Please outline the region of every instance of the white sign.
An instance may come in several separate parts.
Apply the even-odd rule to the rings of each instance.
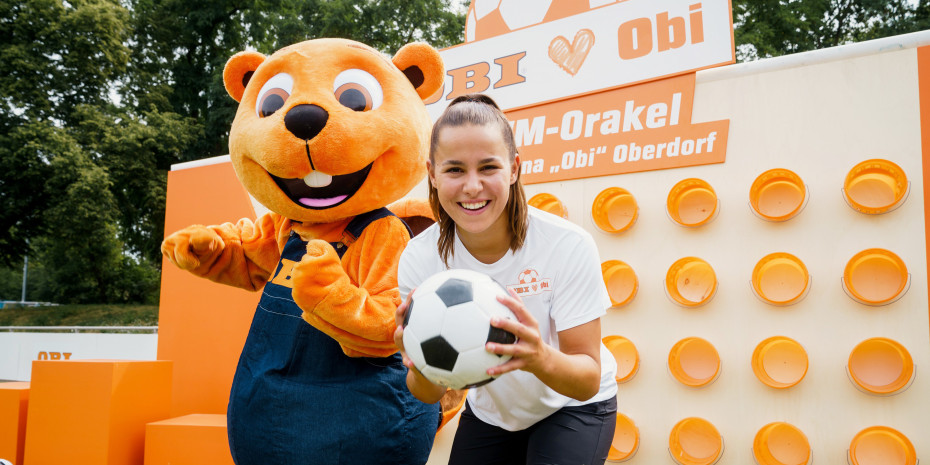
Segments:
[[[586,12],[440,51],[447,71],[444,89],[426,103],[433,120],[437,118],[451,99],[466,93],[481,92],[491,96],[505,109],[509,110],[607,89],[630,85],[735,62],[730,4],[728,0],[626,0],[590,10]]]
[[[0,380],[27,381],[31,380],[32,362],[38,360],[76,360],[99,359],[140,360],[157,360],[157,334],[66,333],[46,333],[2,332],[0,336]]]

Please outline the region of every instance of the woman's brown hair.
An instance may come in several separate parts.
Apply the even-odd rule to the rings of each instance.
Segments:
[[[429,157],[431,165],[435,167],[435,155],[440,133],[444,128],[471,125],[479,126],[496,125],[500,130],[502,139],[509,152],[509,161],[514,164],[517,154],[516,145],[510,124],[494,100],[484,94],[468,94],[456,98],[452,101],[434,124],[431,135]],[[520,177],[521,168],[517,166],[517,179],[510,187],[508,202],[504,210],[508,216],[511,235],[509,247],[514,252],[521,248],[525,240],[527,227],[527,203]],[[439,224],[438,250],[443,261],[448,267],[448,260],[452,256],[455,233],[454,223],[450,216],[443,210],[440,204],[436,187],[430,181],[428,199],[435,218]]]

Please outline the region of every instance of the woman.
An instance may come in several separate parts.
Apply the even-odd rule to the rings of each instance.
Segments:
[[[600,340],[600,317],[611,304],[600,274],[600,261],[592,237],[584,230],[562,219],[527,206],[520,179],[520,163],[510,125],[495,102],[484,94],[455,98],[434,125],[427,168],[429,173],[429,200],[438,222],[412,240],[401,256],[398,278],[403,299],[426,278],[448,268],[465,268],[483,272],[511,289],[511,296],[499,299],[516,315],[516,319],[493,319],[492,325],[516,334],[517,344],[487,344],[487,351],[513,356],[508,362],[487,371],[500,379],[469,391],[451,451],[450,464],[509,464],[527,463],[588,464],[605,462],[614,431],[616,412],[616,363]],[[408,387],[417,398],[430,404],[438,401],[446,389],[425,379],[405,356]],[[406,302],[398,308],[395,341],[403,353],[401,324],[406,308]]]

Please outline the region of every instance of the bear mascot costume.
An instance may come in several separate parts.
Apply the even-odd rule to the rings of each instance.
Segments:
[[[415,400],[405,385],[406,370],[393,340],[396,307],[400,304],[396,273],[398,259],[410,236],[410,229],[386,207],[406,194],[424,178],[431,123],[423,102],[441,88],[445,75],[439,52],[424,43],[408,43],[392,59],[364,44],[342,39],[316,39],[288,46],[267,57],[257,52],[239,52],[228,61],[223,74],[226,90],[239,104],[229,137],[230,160],[243,187],[271,212],[256,219],[210,226],[194,225],[169,235],[162,244],[163,255],[180,268],[216,282],[262,292],[233,380],[227,414],[230,450],[237,465],[300,464],[425,464],[441,418],[440,407]]]

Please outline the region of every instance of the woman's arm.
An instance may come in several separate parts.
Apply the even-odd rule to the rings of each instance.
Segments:
[[[592,398],[599,391],[601,370],[600,361],[600,320],[596,319],[558,333],[560,350],[543,342],[538,329],[538,323],[515,294],[511,290],[511,297],[501,297],[497,299],[512,310],[518,321],[504,318],[494,318],[491,325],[508,331],[518,336],[518,342],[514,344],[504,344],[488,343],[487,350],[497,354],[514,356],[508,362],[488,370],[489,374],[496,376],[519,369],[532,373],[545,384],[560,394],[582,401]]]

